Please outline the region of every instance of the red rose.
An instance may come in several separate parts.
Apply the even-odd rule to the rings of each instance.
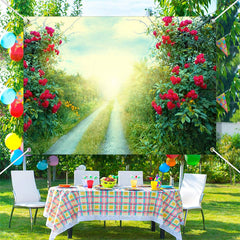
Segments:
[[[59,43],[60,46],[62,44],[62,40],[60,40]]]
[[[28,78],[24,78],[24,88],[26,86],[28,82]]]
[[[161,42],[158,42],[156,45],[156,47],[158,50],[161,45]]]
[[[189,62],[188,64],[187,62],[184,66],[184,68],[189,68],[190,66]]]
[[[192,98],[193,100],[198,98],[198,96],[195,91],[196,90],[192,90],[188,92],[186,96],[186,98]]]
[[[48,102],[47,100],[43,102],[42,105],[45,109],[46,108],[49,106],[49,100]]]
[[[39,76],[41,77],[46,74],[45,73],[43,70],[39,69],[38,72],[39,72]]]
[[[31,70],[29,71],[35,72],[35,68],[33,67],[29,69]]]
[[[216,64],[213,68],[214,71],[216,71]]]
[[[196,35],[195,37],[194,35],[194,39],[197,41],[199,37]]]
[[[167,17],[169,16],[165,17],[161,20],[165,22],[165,26],[168,26],[172,21],[173,17]]]
[[[199,32],[197,30],[193,30],[191,31],[190,32],[191,35],[195,35]]]
[[[171,54],[169,51],[167,54],[170,58]]]
[[[170,110],[174,109],[176,105],[170,101],[168,103],[167,101],[167,106],[169,110]]]
[[[26,69],[28,66],[26,61],[24,59],[23,64],[24,68]]]
[[[155,31],[153,31],[153,34],[156,38],[157,36],[157,32]]]

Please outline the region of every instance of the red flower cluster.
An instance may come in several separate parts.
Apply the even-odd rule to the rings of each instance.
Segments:
[[[47,84],[48,80],[46,78],[44,79],[40,79],[39,82],[40,85],[45,86]]]
[[[23,63],[23,65],[25,69],[28,68],[27,62],[24,60]]]
[[[195,90],[190,90],[192,91],[189,91],[185,97],[188,98],[194,99],[193,100],[198,98],[198,94],[196,94]],[[182,100],[183,102],[183,99]]]
[[[179,66],[175,66],[172,70],[172,73],[176,73],[178,76],[179,72],[180,67]]]
[[[213,68],[214,71],[216,71],[216,64]]]
[[[198,36],[196,36],[198,35],[194,36],[194,38],[197,42],[198,39]]]
[[[191,30],[190,33],[192,35],[197,35],[198,31],[196,30]]]
[[[60,46],[62,44],[62,40],[60,40],[59,43]]]
[[[58,56],[60,51],[56,49],[55,48],[56,56],[57,54]]]
[[[167,56],[170,57],[171,55],[170,51],[169,53],[168,51]]]
[[[35,68],[33,66],[32,68],[31,66],[30,71],[35,72]]]
[[[28,82],[28,78],[25,78],[23,79],[24,83],[24,88],[26,86]]]
[[[41,77],[46,74],[45,73],[43,70],[39,69],[38,72],[39,72],[39,76]]]
[[[200,54],[196,57],[195,64],[203,63],[207,60],[204,58],[204,54]]]
[[[161,42],[158,42],[156,45],[156,47],[158,50],[161,45]]]
[[[33,95],[31,91],[30,90],[26,90],[26,93],[24,94],[24,98],[27,99],[31,97],[33,97]]]
[[[158,115],[161,115],[162,114],[162,110],[161,106],[158,106],[155,101],[152,101],[152,107],[154,108]]]
[[[51,94],[47,88],[40,96],[40,99],[43,100],[50,99],[54,99],[56,95],[57,94]]]
[[[186,21],[182,21],[179,26],[182,27],[189,26],[187,25],[192,24],[192,20],[184,20]]]
[[[204,79],[202,75],[198,76],[195,76],[193,77],[195,85],[200,87],[204,89],[208,88],[207,87],[206,83],[205,85],[204,83]]]
[[[171,76],[170,80],[171,80],[173,85],[178,84],[181,82],[181,78],[179,77]]]
[[[30,118],[27,123],[24,123],[24,132],[26,132],[31,125],[32,124],[32,120]]]
[[[42,50],[45,52],[47,52],[54,51],[55,44],[49,44],[47,48]]]
[[[169,110],[170,110],[174,109],[176,105],[172,102],[170,100],[168,103],[167,101],[167,106]]]
[[[155,31],[153,31],[153,34],[156,38],[157,36],[157,32]],[[60,39],[60,41],[61,41],[61,40]]]
[[[49,101],[45,100],[41,105],[43,106],[41,107],[48,108],[49,104]]]
[[[163,44],[167,44],[165,43],[170,44],[172,43],[170,37],[171,36],[167,36],[163,35],[162,37],[163,41]]]
[[[172,21],[173,17],[165,17],[161,20],[165,22],[165,26],[168,26]]]
[[[58,103],[53,106],[52,111],[53,114],[56,113],[61,106],[61,105],[62,104],[60,100]]]
[[[188,64],[187,62],[184,66],[184,68],[189,68],[190,66],[189,62]]]
[[[31,31],[30,34],[35,36],[36,37],[41,37],[40,33],[35,31]]]
[[[178,30],[178,31],[183,32],[190,32],[189,28],[187,27],[183,28],[183,29],[179,27]]]
[[[159,94],[159,97],[163,100],[167,99],[171,101],[178,101],[179,99],[179,97],[177,93],[173,93],[175,92],[171,89],[170,89],[167,91],[169,92],[162,95],[163,94]]]
[[[48,34],[52,37],[55,30],[53,28],[46,26],[45,29],[46,29]]]

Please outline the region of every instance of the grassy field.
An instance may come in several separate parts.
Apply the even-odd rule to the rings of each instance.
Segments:
[[[211,240],[215,239],[224,240],[233,240],[240,239],[240,183],[236,186],[224,185],[217,185],[207,185],[205,191],[206,195],[204,196],[203,207],[205,213],[206,225],[206,230],[202,230],[202,226],[201,215],[199,211],[192,211],[189,213],[186,230],[182,240]],[[11,184],[10,180],[0,180],[0,240],[6,240],[10,239],[19,240],[47,240],[51,231],[45,225],[47,220],[43,216],[43,210],[39,211],[37,222],[32,231],[30,229],[30,221],[29,214],[27,209],[15,209],[13,217],[11,229],[7,228],[13,200],[11,190]],[[123,227],[119,228],[119,221],[106,221],[107,227],[103,228],[103,221],[91,221],[80,223],[73,228],[73,239],[85,240],[120,239],[124,240],[133,239],[144,240],[159,239],[159,227],[155,233],[150,231],[150,222],[145,222],[123,221]],[[40,191],[43,201],[47,196],[46,180],[37,180],[37,185]],[[56,237],[56,240],[67,240],[67,233],[65,232]],[[165,239],[176,239],[167,233]],[[58,180],[52,184],[57,185],[65,180]]]
[[[111,102],[101,111],[88,128],[82,137],[81,141],[78,144],[76,148],[75,153],[88,154],[98,154],[101,146],[101,143],[104,141],[107,130],[109,123],[112,110],[113,106],[113,102]]]

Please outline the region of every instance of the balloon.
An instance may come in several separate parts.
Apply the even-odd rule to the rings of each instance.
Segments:
[[[185,155],[185,160],[186,160],[188,165],[190,165],[194,166],[198,164],[200,160],[201,155]]]
[[[13,162],[24,153],[19,149],[17,149],[12,153],[10,158],[11,162]],[[17,160],[13,165],[18,165],[22,164],[24,157],[23,156]]]
[[[18,118],[18,117],[22,116],[24,110],[23,105],[22,103],[18,103],[18,100],[16,99],[11,103],[10,108],[10,114],[14,117]]]
[[[59,160],[57,156],[50,156],[49,159],[49,164],[50,166],[54,166],[58,165],[59,161]]]
[[[4,90],[1,95],[0,99],[2,102],[3,103],[7,105],[12,103],[15,99],[16,95],[16,93],[13,89],[9,88],[8,88]]]
[[[18,148],[22,151],[24,151],[24,142],[22,140],[21,146]]]
[[[37,164],[37,168],[40,170],[45,170],[49,167],[48,166],[47,160],[41,160],[43,161],[39,161]]]
[[[6,136],[5,140],[5,144],[7,148],[11,150],[15,150],[19,148],[21,145],[22,141],[21,139],[17,134],[13,133],[10,133]]]
[[[77,167],[77,170],[85,171],[86,170],[86,166],[84,165],[79,165],[81,166]]]
[[[13,33],[9,32],[8,32],[6,33],[2,36],[2,37],[0,42],[2,46],[3,47],[7,49],[12,47],[15,43],[16,41],[16,37]]]
[[[178,157],[180,155],[167,155],[166,154],[167,158],[171,158],[174,159]]]
[[[175,158],[167,158],[166,160],[166,164],[171,167],[175,166],[176,165],[176,161]]]
[[[166,163],[162,163],[159,168],[159,172],[160,170],[163,174],[164,173],[168,172],[170,168]]]
[[[22,60],[24,53],[23,49],[22,47],[18,47],[18,45],[16,42],[13,47],[11,47],[9,54],[11,59],[14,61],[18,61],[17,62],[21,60]]]

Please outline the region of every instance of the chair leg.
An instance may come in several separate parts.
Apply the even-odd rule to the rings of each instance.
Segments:
[[[151,221],[151,231],[155,232],[155,222],[153,221]]]
[[[160,228],[160,239],[165,239],[165,230],[164,230]]]
[[[37,216],[38,208],[36,208],[34,217],[34,221],[33,224],[35,225],[36,224],[36,220]]]
[[[185,231],[186,222],[188,211],[188,210],[185,211],[184,221],[183,230],[183,234]]]
[[[201,209],[202,216],[203,224],[203,230],[205,230],[205,220],[203,210]]]
[[[104,228],[106,228],[106,221],[104,221]]]
[[[13,205],[12,209],[9,222],[9,228],[11,228],[11,222],[14,210],[14,206]]]
[[[120,220],[120,227],[122,227],[122,220]]]
[[[32,215],[32,211],[30,207],[29,210],[30,217],[31,225],[31,229],[32,231],[33,220]]]

